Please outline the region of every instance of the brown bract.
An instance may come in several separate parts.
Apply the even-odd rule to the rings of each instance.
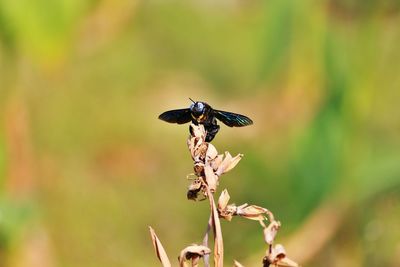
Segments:
[[[171,267],[171,264],[167,255],[167,254],[160,241],[152,227],[149,227],[150,232],[153,244],[156,254],[163,266],[164,267]]]
[[[272,221],[268,226],[269,227],[264,228],[264,239],[267,244],[272,245],[278,231],[281,225],[280,226],[280,222],[276,221]]]

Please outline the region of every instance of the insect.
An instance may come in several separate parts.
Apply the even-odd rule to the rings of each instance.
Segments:
[[[210,105],[204,102],[198,101],[194,101],[189,98],[192,102],[189,108],[182,109],[178,109],[167,111],[159,115],[159,119],[171,123],[183,124],[192,121],[196,125],[202,124],[207,132],[206,136],[205,141],[208,142],[212,141],[218,132],[220,127],[217,123],[217,119],[222,122],[226,125],[230,127],[240,127],[250,125],[254,122],[249,118],[243,115],[230,112],[213,109]]]

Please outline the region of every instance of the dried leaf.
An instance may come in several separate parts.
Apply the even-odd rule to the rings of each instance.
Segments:
[[[231,154],[229,152],[225,152],[225,156],[218,168],[216,172],[217,175],[219,176],[223,174],[228,165],[229,165],[232,158]]]
[[[225,157],[221,163],[216,171],[216,174],[219,176],[229,171],[235,167],[242,157],[244,155],[240,154],[239,154],[233,158],[229,152],[225,152]]]
[[[206,154],[206,162],[209,162],[215,159],[218,155],[218,153],[215,147],[215,146],[210,143],[209,142],[208,147]]]
[[[234,267],[244,267],[242,264],[235,260],[234,263]]]
[[[191,260],[192,262],[192,266],[197,266],[198,264],[199,259],[205,255],[211,253],[211,251],[208,247],[201,245],[191,245],[182,250],[180,254],[179,259],[180,266],[185,266],[184,262],[186,261],[184,260]]]
[[[210,162],[210,164],[214,171],[216,171],[218,169],[221,164],[223,159],[223,155],[221,154],[219,155],[215,158],[215,159]]]
[[[272,245],[278,231],[281,225],[280,226],[280,222],[276,221],[272,221],[268,226],[267,228],[264,228],[264,239],[267,244]]]
[[[162,245],[153,228],[149,226],[149,228],[153,244],[157,256],[164,267],[171,267],[171,264],[169,260],[165,250]]]
[[[218,201],[218,210],[221,211],[225,210],[227,206],[230,199],[230,196],[227,190],[228,189],[224,189],[221,193],[221,194]]]
[[[230,163],[226,168],[224,172],[224,173],[228,172],[235,167],[242,158],[243,156],[243,154],[238,154],[238,155],[233,158],[232,158]]]
[[[231,221],[231,220],[233,216],[236,212],[236,206],[234,205],[228,205],[228,204],[230,197],[228,191],[225,189],[224,189],[221,194],[218,201],[218,206],[219,216],[229,221]]]
[[[237,210],[237,215],[239,215],[248,219],[260,221],[264,220],[264,215],[268,210],[264,208],[254,205],[247,206],[247,204],[245,204],[246,206],[243,205],[238,207]]]

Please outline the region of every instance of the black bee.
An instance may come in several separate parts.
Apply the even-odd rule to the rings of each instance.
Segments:
[[[191,99],[192,103],[189,108],[172,110],[163,113],[158,117],[162,120],[171,123],[183,124],[192,121],[195,125],[202,124],[207,132],[206,136],[205,141],[208,142],[212,141],[218,132],[220,127],[217,123],[217,119],[224,123],[226,125],[230,127],[240,127],[250,125],[254,122],[251,119],[243,115],[238,114],[214,109],[211,106],[204,102],[198,101],[196,102]]]

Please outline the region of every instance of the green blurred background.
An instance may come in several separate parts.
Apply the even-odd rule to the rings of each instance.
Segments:
[[[156,118],[164,110],[187,107],[190,103],[188,97],[205,101],[218,108],[246,114],[256,122],[252,127],[233,129],[223,126],[213,143],[220,152],[244,153],[245,157],[233,171],[222,178],[220,189],[228,188],[233,201],[238,204],[247,202],[269,208],[283,224],[276,241],[284,244],[290,257],[305,266],[400,266],[400,2],[396,0],[335,0],[315,1],[276,0],[264,1],[222,0],[218,1],[202,0],[161,1],[63,0],[18,1],[0,0],[0,266],[159,266],[152,247],[147,226],[154,227],[174,263],[180,250],[189,244],[201,241],[209,213],[207,202],[186,201],[187,174],[192,172],[192,163],[186,146],[187,126],[168,125]],[[265,249],[261,229],[256,222],[235,218],[231,223],[223,222],[227,267],[236,259],[248,266],[259,266]]]

